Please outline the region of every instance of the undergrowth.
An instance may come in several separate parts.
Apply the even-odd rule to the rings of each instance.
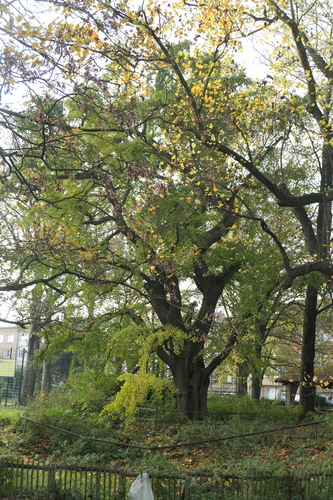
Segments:
[[[0,424],[2,431],[1,453],[19,455],[24,458],[89,465],[107,465],[124,467],[128,470],[139,471],[146,468],[151,471],[180,472],[187,470],[213,473],[244,474],[260,472],[282,475],[293,469],[305,472],[326,471],[333,466],[333,424],[329,418],[325,418],[325,424],[320,424],[317,434],[313,426],[294,428],[299,424],[323,421],[325,417],[312,414],[300,421],[300,408],[286,408],[278,402],[254,401],[249,398],[226,397],[209,399],[209,414],[202,420],[160,424],[155,427],[153,423],[138,422],[126,427],[122,422],[100,417],[101,402],[85,404],[76,400],[74,392],[61,389],[44,398],[38,398],[25,412],[25,416],[41,423],[28,422],[25,434],[17,413],[12,415],[0,413]],[[277,431],[263,433],[273,429]],[[237,435],[237,439],[229,439]]]

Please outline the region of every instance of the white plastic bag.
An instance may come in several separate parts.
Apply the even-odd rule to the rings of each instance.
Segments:
[[[149,480],[149,473],[143,473],[138,476],[134,481],[131,486],[128,495],[128,500],[154,500],[152,489]]]

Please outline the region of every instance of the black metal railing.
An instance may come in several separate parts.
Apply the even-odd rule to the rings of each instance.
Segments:
[[[158,473],[151,473],[150,480],[155,500],[213,500],[248,499],[301,500],[328,500],[332,498],[333,488],[333,473],[301,474],[294,473],[281,476],[262,474],[243,476],[189,473],[181,475],[174,475]],[[105,467],[90,467],[32,462],[12,462],[8,460],[2,460],[0,464],[0,498],[25,498],[38,495],[38,499],[51,500],[55,499],[96,500],[124,500],[128,498],[128,491],[137,473],[130,473],[126,471]]]

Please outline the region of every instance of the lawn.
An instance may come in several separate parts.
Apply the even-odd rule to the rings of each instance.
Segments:
[[[13,424],[19,419],[22,414],[22,408],[3,406],[0,405],[0,424],[2,428],[5,425]]]

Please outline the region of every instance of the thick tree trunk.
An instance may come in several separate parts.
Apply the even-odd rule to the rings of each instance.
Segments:
[[[43,362],[42,380],[41,387],[41,394],[46,394],[50,392],[51,388],[51,363],[45,360]]]
[[[185,345],[181,353],[177,355],[173,353],[172,356],[168,356],[168,365],[172,373],[176,390],[176,409],[185,417],[196,420],[202,417],[207,411],[207,401],[210,377],[216,367],[220,365],[223,360],[227,358],[232,349],[237,337],[233,335],[231,335],[223,352],[216,356],[206,367],[202,354],[205,345],[204,341],[196,341],[188,340]],[[156,349],[159,355],[163,360],[163,353],[161,349]]]
[[[40,344],[40,337],[36,334],[40,328],[36,325],[32,325],[29,336],[27,355],[27,368],[26,368],[22,383],[20,400],[23,405],[27,404],[29,398],[33,397],[35,387],[36,379],[36,370],[32,363],[34,359],[35,353],[39,348]]]
[[[255,354],[254,355],[254,362],[252,368],[252,398],[258,400],[259,400],[261,396],[261,391],[263,375],[263,371],[261,367],[262,347],[262,340],[260,337],[260,340],[256,340],[256,343],[254,349]]]
[[[318,293],[316,288],[309,284],[306,291],[306,296],[303,326],[303,338],[301,358],[301,370],[300,401],[303,413],[315,410],[315,403],[316,389],[313,382],[314,372],[315,347],[316,331],[317,305],[317,297]]]
[[[252,376],[252,398],[258,400],[260,399],[261,395],[262,378],[256,374]]]
[[[204,360],[200,357],[193,360],[191,350],[187,349],[180,355],[174,358],[171,369],[176,389],[176,410],[185,417],[196,420],[202,417],[207,411],[207,399],[209,384],[209,375],[205,369]]]
[[[174,381],[177,392],[176,393],[176,411],[193,420],[199,420],[207,411],[207,399],[209,384],[209,377],[203,378],[201,372],[199,371],[187,378],[182,376],[174,377]]]
[[[239,396],[247,395],[248,390],[247,389],[247,382],[250,372],[248,360],[243,362],[237,364],[237,368],[236,387],[236,394]]]

